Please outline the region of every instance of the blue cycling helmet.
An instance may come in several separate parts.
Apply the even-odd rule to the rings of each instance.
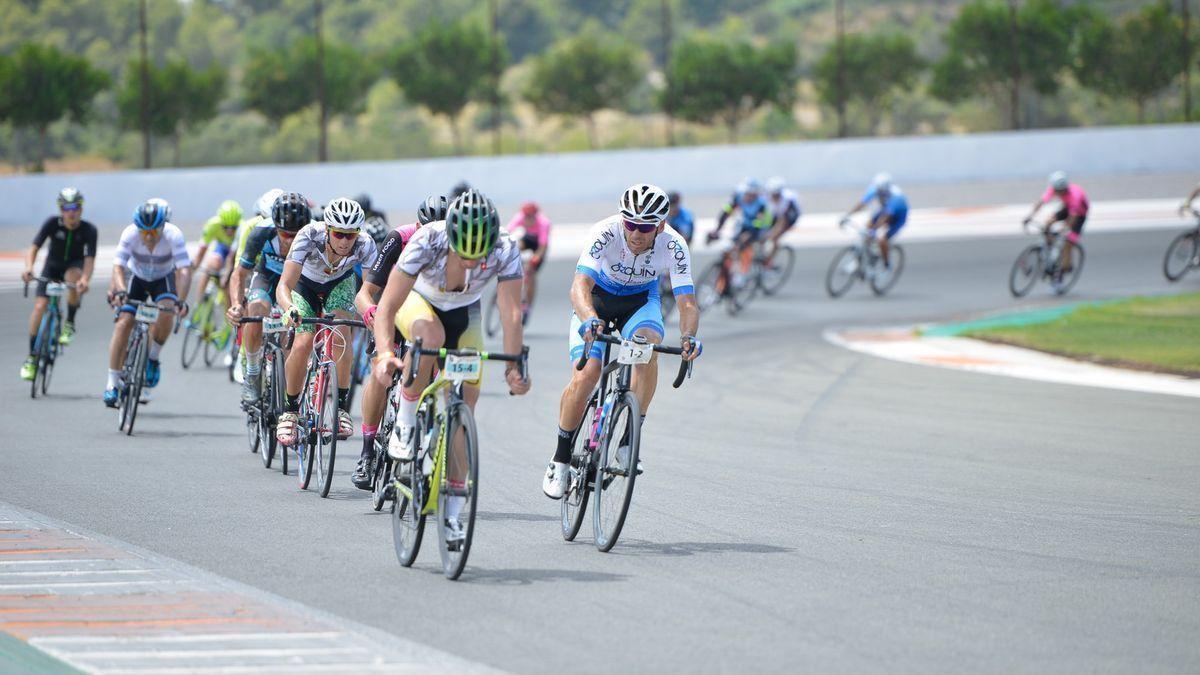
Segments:
[[[163,228],[171,216],[169,204],[161,198],[152,198],[134,210],[133,223],[141,230],[153,230]]]

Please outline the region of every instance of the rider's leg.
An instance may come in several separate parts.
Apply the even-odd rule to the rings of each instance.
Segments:
[[[644,337],[649,343],[660,344],[665,334],[665,329],[661,320],[661,307],[659,298],[651,297],[621,328],[622,335],[636,335]],[[631,387],[637,397],[641,407],[641,416],[645,416],[655,393],[658,377],[657,352],[648,363],[634,366]]]
[[[160,313],[154,326],[151,331],[151,338],[149,356],[150,360],[158,360],[161,349],[169,338],[174,327],[176,302],[173,296],[158,296],[157,303],[164,308]]]
[[[134,321],[133,313],[128,312],[121,312],[115,324],[109,350],[108,379],[108,388],[116,388],[118,378],[123,367],[128,339],[133,327]]]
[[[76,315],[81,303],[82,295],[77,289],[73,288],[68,290],[67,299],[67,311],[66,322],[74,324]],[[82,278],[83,270],[78,267],[71,267],[64,273],[64,280],[69,283],[76,283]]]
[[[36,298],[33,310],[30,316],[29,323],[29,355],[32,356],[36,353],[36,340],[42,319],[48,306],[48,297],[42,296]]]

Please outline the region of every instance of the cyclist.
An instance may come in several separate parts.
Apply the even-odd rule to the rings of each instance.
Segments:
[[[906,223],[908,212],[908,201],[900,188],[894,184],[888,173],[878,173],[861,199],[843,217],[841,222],[847,222],[850,216],[865,208],[873,199],[878,201],[879,209],[872,214],[868,223],[868,229],[878,237],[881,256],[885,268],[890,269],[890,240],[896,236]],[[882,237],[877,236],[877,230],[886,226],[887,229]]]
[[[298,231],[310,222],[310,210],[304,197],[297,193],[286,193],[279,196],[272,206],[271,219],[258,224],[251,229],[231,279],[230,286],[237,301],[232,304],[227,313],[229,320],[235,323],[244,316],[265,317],[274,306],[276,288],[293,241]],[[242,385],[242,400],[249,405],[260,397],[260,380],[263,343],[262,323],[249,323],[242,326],[242,348],[245,354],[245,370]]]
[[[680,193],[676,191],[668,192],[670,207],[667,218],[667,224],[682,236],[685,242],[690,246],[694,233],[695,223],[692,211],[682,206]]]
[[[583,355],[585,340],[602,330],[607,323],[615,324],[622,336],[640,335],[652,343],[660,343],[665,336],[660,303],[658,276],[669,274],[678,307],[683,359],[694,360],[703,350],[697,335],[699,315],[692,280],[689,248],[681,235],[664,226],[669,209],[668,195],[655,185],[636,184],[627,189],[622,196],[618,214],[594,224],[590,234],[591,244],[580,256],[570,293],[573,312],[569,334],[569,357],[573,363]],[[584,370],[572,370],[571,380],[563,392],[560,402],[556,450],[544,476],[543,491],[551,499],[560,499],[568,486],[572,436],[592,391],[599,379],[603,347],[594,343]],[[657,359],[653,357],[649,363],[634,366],[632,388],[641,404],[643,421],[657,385]]]
[[[171,307],[175,310],[161,313],[155,325],[151,329],[145,386],[152,389],[159,383],[161,371],[159,357],[162,347],[169,338],[175,314],[182,318],[187,312],[187,303],[179,299],[187,297],[190,284],[191,270],[184,234],[170,221],[171,209],[165,200],[153,197],[135,210],[132,224],[125,228],[118,244],[108,296],[110,304],[120,309],[110,345],[108,379],[104,397],[105,404],[111,408],[118,405],[121,372],[128,338],[133,326],[136,308],[131,302],[148,301]]]
[[[761,184],[757,179],[749,178],[739,185],[730,201],[719,214],[716,227],[706,238],[709,243],[717,240],[726,221],[735,210],[741,213],[740,227],[734,238],[734,247],[741,257],[740,271],[744,274],[749,268],[753,258],[752,244],[761,239],[763,235],[771,226],[772,216],[766,200],[762,196],[763,189]],[[743,276],[739,274],[734,277],[739,284]]]
[[[200,243],[192,263],[193,269],[213,277],[220,278],[230,253],[235,245],[238,229],[242,221],[242,208],[235,200],[225,200],[220,206],[216,215],[210,218],[203,227]],[[205,282],[196,283],[198,293],[197,302],[201,300],[205,291]]]
[[[35,278],[33,271],[38,251],[49,240],[49,249],[40,276],[47,279],[75,283],[76,287],[68,292],[67,318],[63,325],[59,341],[63,345],[71,344],[75,331],[74,321],[83,295],[87,292],[94,269],[97,240],[97,227],[82,219],[83,196],[76,188],[66,187],[59,192],[57,199],[60,215],[48,217],[35,237],[25,257],[25,268],[21,278],[28,283]],[[33,380],[36,368],[35,344],[41,321],[49,303],[46,290],[48,284],[44,281],[37,284],[37,297],[29,322],[29,355],[19,372],[22,379]]]
[[[375,242],[377,246],[382,245],[384,239],[388,233],[388,226],[386,215],[382,212],[373,209],[371,198],[367,193],[362,193],[354,197],[354,201],[358,202],[364,212],[366,224],[364,228],[367,233]]]
[[[522,307],[523,317],[528,313],[528,308],[533,305],[536,293],[537,273],[544,262],[548,247],[551,225],[551,221],[541,213],[537,204],[533,202],[523,204],[520,211],[509,222],[506,229],[508,233],[514,237],[520,236],[517,242],[521,251],[532,251],[532,255],[524,269],[524,301]]]
[[[1192,204],[1200,195],[1200,184],[1197,185],[1188,196],[1180,205],[1178,211],[1181,216],[1190,208]]]
[[[773,250],[777,248],[779,239],[796,225],[802,212],[801,205],[797,193],[786,187],[786,181],[781,177],[773,177],[767,181],[768,205],[773,215],[773,224],[768,236]]]
[[[377,249],[373,240],[362,230],[366,216],[358,203],[348,198],[337,198],[323,208],[324,220],[313,222],[301,229],[295,238],[276,289],[276,300],[281,311],[290,317],[296,326],[296,336],[286,362],[286,411],[279,419],[276,432],[278,441],[284,445],[295,445],[300,395],[303,386],[314,337],[314,326],[299,324],[299,318],[318,317],[329,313],[341,318],[352,318],[353,302],[358,283],[355,266],[369,267],[376,259]],[[353,356],[349,331],[339,326],[338,331],[346,346],[340,353],[337,364],[338,385],[349,384]],[[339,434],[340,439],[348,438],[353,432],[349,408],[349,387],[338,386]]]
[[[1053,199],[1058,199],[1061,203],[1061,207],[1045,224],[1044,230],[1048,230],[1054,223],[1063,222],[1069,230],[1066,236],[1060,259],[1059,272],[1064,274],[1072,270],[1070,254],[1074,244],[1078,242],[1089,211],[1089,199],[1081,187],[1069,181],[1064,171],[1055,171],[1050,175],[1048,187],[1039,200],[1035,201],[1031,211],[1024,221],[1027,225],[1032,221],[1041,207]]]
[[[242,221],[235,236],[236,247],[231,255],[227,257],[226,264],[225,278],[227,282],[225,290],[227,298],[242,300],[242,296],[233,288],[232,279],[233,273],[245,248],[247,238],[254,227],[262,223],[271,221],[271,211],[275,200],[284,193],[282,189],[274,188],[266,192],[255,201],[251,215]],[[233,371],[234,381],[240,384],[244,382],[245,349],[239,348],[237,352],[239,364]],[[226,353],[223,364],[227,367],[232,364],[234,353]]]
[[[483,348],[481,328],[481,299],[484,288],[495,278],[498,282],[497,297],[502,320],[504,349],[513,354],[521,351],[523,344],[520,303],[522,269],[518,245],[502,231],[494,203],[479,191],[471,188],[452,201],[447,210],[446,219],[420,228],[406,246],[390,275],[374,318],[374,333],[377,346],[389,344],[397,327],[408,340],[421,339],[425,348]],[[412,385],[403,388],[395,434],[389,440],[388,451],[393,460],[410,461],[415,455],[414,423],[419,395],[431,380],[433,362],[425,360]],[[383,387],[389,386],[401,362],[391,351],[378,351],[373,375]],[[446,523],[451,541],[464,536],[457,518],[466,497],[456,496],[449,498]],[[521,379],[517,364],[509,363],[505,375],[511,393],[522,395],[530,389],[530,381]],[[478,383],[464,387],[464,398],[473,411],[480,395]],[[450,481],[461,485],[465,477],[455,475],[452,461]]]
[[[445,220],[448,202],[444,196],[436,195],[428,197],[417,209],[417,223],[403,225],[391,231],[381,246],[378,257],[365,276],[363,284],[355,299],[355,304],[369,330],[373,330],[373,321],[380,293],[386,286],[391,271],[396,265],[404,248],[419,228],[432,222]],[[387,387],[373,377],[368,377],[364,385],[361,409],[363,418],[361,428],[364,443],[360,459],[352,476],[352,482],[357,488],[370,490],[372,476],[370,472],[374,464],[374,442],[385,410]],[[403,338],[397,329],[393,334],[392,351],[398,350]]]

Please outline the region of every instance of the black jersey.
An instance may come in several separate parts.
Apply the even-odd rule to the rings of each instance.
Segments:
[[[86,220],[81,221],[77,228],[71,230],[65,227],[60,216],[52,216],[46,220],[33,241],[33,245],[40,248],[48,239],[50,243],[47,261],[80,263],[86,258],[95,256],[97,248],[97,228]]]

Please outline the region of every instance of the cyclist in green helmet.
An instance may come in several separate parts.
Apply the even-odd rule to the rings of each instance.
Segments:
[[[194,269],[218,280],[221,291],[220,301],[224,307],[228,304],[224,297],[224,288],[228,280],[222,278],[227,259],[234,245],[235,238],[242,220],[242,209],[239,203],[233,200],[227,200],[221,203],[216,215],[210,218],[204,225],[199,246],[192,264]],[[203,281],[196,284],[198,295],[196,301],[200,302],[204,294],[207,283]]]

